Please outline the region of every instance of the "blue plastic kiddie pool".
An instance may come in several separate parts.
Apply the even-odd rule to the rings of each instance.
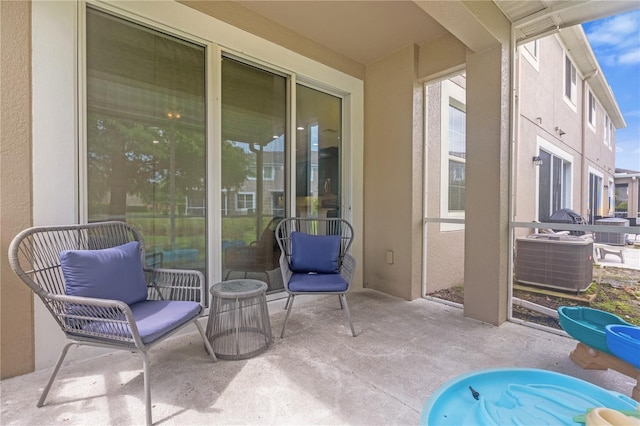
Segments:
[[[609,391],[583,380],[555,372],[536,369],[505,369],[478,370],[456,377],[443,384],[428,400],[424,406],[420,421],[420,425],[536,425],[580,425],[574,421],[574,416],[585,415],[590,408],[603,407],[619,410],[638,410],[638,402],[620,393]]]
[[[634,326],[629,326],[612,324],[605,327],[606,333],[606,342],[609,349],[615,356],[631,364],[640,370],[640,327]]]

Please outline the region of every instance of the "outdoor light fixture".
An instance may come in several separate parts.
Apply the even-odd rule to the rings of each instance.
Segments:
[[[532,160],[534,165],[537,166],[541,166],[543,163],[543,161],[541,157],[539,156],[534,156]]]

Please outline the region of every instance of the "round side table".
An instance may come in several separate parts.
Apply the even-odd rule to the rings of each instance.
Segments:
[[[267,284],[259,280],[245,279],[237,279],[219,282],[213,285],[210,290],[212,296],[206,333],[215,353],[218,358],[232,360],[237,360],[249,358],[265,351],[272,342],[272,334],[266,298]]]

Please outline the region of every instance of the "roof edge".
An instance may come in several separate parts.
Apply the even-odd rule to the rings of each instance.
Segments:
[[[563,29],[559,33],[559,37],[565,46],[570,52],[576,66],[583,77],[617,129],[621,129],[626,127],[626,122],[619,107],[614,94],[608,82],[592,49],[582,25],[577,25]],[[577,60],[580,56],[585,60]]]

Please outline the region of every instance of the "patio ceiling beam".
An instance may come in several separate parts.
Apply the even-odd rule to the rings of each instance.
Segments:
[[[457,38],[471,50],[475,53],[483,51],[489,48],[494,47],[499,43],[499,38],[488,29],[467,5],[460,1],[437,2],[426,0],[414,0],[414,2],[441,25]]]

